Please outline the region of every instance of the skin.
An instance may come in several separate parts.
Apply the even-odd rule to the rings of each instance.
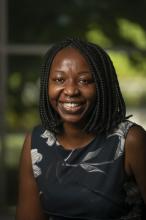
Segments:
[[[33,174],[32,168],[32,164],[30,152],[31,148],[31,135],[29,134],[27,134],[25,138],[20,160],[19,182],[19,188],[18,203],[16,209],[16,220],[27,220],[25,219],[32,220],[46,220],[46,219],[42,211],[42,209],[39,198],[39,192],[38,190],[36,181]]]
[[[56,136],[60,143],[66,148],[83,147],[95,137],[95,134],[83,132],[82,128],[86,120],[88,113],[90,112],[95,101],[96,90],[88,64],[82,55],[76,49],[68,48],[60,51],[55,57],[52,64],[49,82],[49,90],[48,92],[51,105],[58,113],[63,121],[64,129],[61,135]],[[19,190],[19,194],[16,215],[16,220],[46,220],[45,216],[44,216],[39,198],[39,193],[32,169],[30,152],[31,148],[31,134],[27,134],[24,143],[20,163]],[[146,164],[146,132],[139,126],[133,126],[129,131],[126,138],[125,149],[125,171],[128,176],[136,180],[142,196],[146,205],[146,170],[145,172]],[[63,103],[69,102],[78,103],[77,107],[67,106],[65,108]]]
[[[63,123],[64,130],[61,134],[57,136],[60,143],[66,148],[82,147],[93,139],[95,135],[90,133],[90,134],[82,131],[83,126],[87,123],[88,119],[88,114],[91,114],[91,111],[96,101],[96,87],[92,76],[91,71],[87,62],[77,49],[71,48],[65,48],[60,51],[55,57],[52,64],[50,73],[48,90],[49,98],[51,104],[54,109],[59,115]],[[69,106],[72,102],[75,106]]]
[[[129,131],[126,139],[125,148],[125,170],[128,176],[135,179],[135,181],[136,181],[146,206],[146,132],[142,127],[138,126],[133,126]]]

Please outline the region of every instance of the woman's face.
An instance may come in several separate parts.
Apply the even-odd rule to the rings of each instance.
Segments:
[[[87,120],[86,116],[90,113],[92,115],[91,110],[95,104],[96,92],[96,87],[88,63],[78,50],[73,48],[65,48],[58,52],[53,61],[51,67],[49,81],[49,90],[48,92],[49,96],[49,100],[53,108],[59,115],[64,123],[76,123],[79,125],[84,124]]]

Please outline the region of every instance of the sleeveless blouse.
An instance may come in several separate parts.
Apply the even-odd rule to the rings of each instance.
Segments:
[[[68,150],[61,146],[53,133],[48,130],[45,130],[41,125],[34,128],[32,134],[32,142],[31,151],[32,165],[34,176],[36,179],[40,195],[40,198],[43,210],[47,217],[52,220],[68,220],[72,219],[83,220],[129,220],[131,219],[136,220],[141,219],[142,211],[144,208],[144,203],[141,197],[135,182],[128,178],[124,170],[124,149],[126,136],[130,127],[134,125],[131,121],[124,121],[111,133],[107,135],[102,134],[98,135],[87,145],[82,148],[72,150]]]

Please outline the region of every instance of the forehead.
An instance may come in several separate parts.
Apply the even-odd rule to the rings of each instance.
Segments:
[[[77,49],[76,48],[68,47],[66,48],[64,48],[59,51],[55,56],[54,58],[51,66],[55,66],[58,65],[63,62],[68,62],[66,61],[70,62],[70,60],[73,64],[74,63],[81,65],[88,66],[89,68],[89,65],[87,59],[85,59],[84,55]]]

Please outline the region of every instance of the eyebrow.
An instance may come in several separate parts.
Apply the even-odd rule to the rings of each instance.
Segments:
[[[85,70],[77,72],[79,75],[84,74],[91,74],[91,72],[86,70],[84,71]],[[55,73],[63,73],[64,75],[65,71],[59,70],[58,70],[54,70]]]
[[[86,70],[87,71],[81,71],[77,73],[81,74],[91,74],[91,72]]]

